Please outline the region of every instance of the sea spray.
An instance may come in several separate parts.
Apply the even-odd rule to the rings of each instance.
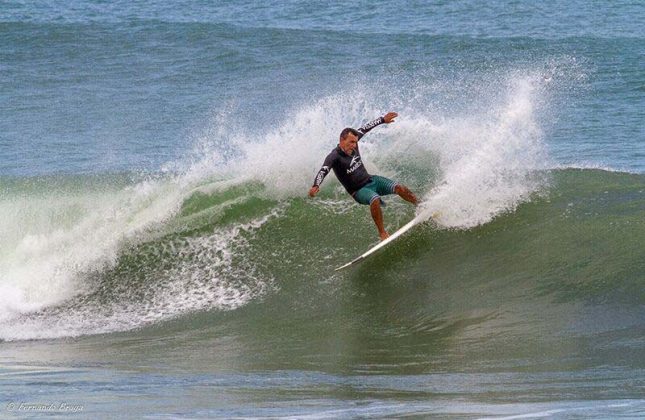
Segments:
[[[422,200],[420,214],[428,220],[433,214],[441,226],[455,228],[470,228],[487,222],[500,213],[514,210],[519,204],[527,200],[545,185],[545,176],[539,170],[546,167],[547,158],[542,139],[542,130],[536,122],[535,107],[536,95],[540,93],[535,84],[541,83],[540,78],[523,77],[511,80],[507,88],[507,97],[503,104],[494,104],[491,112],[455,121],[447,121],[433,131],[442,139],[441,146],[435,149],[439,156],[441,176],[437,181],[437,186],[427,193]]]
[[[438,184],[444,184],[447,202],[442,209],[448,214],[448,206],[457,206],[452,213],[460,220],[443,219],[446,224],[465,227],[484,223],[504,209],[511,210],[545,182],[534,174],[534,170],[547,168],[550,163],[545,145],[542,124],[550,109],[554,63],[546,70],[510,69],[489,74],[452,75],[446,80],[428,79],[442,76],[429,71],[398,80],[394,77],[373,81],[362,79],[354,81],[342,91],[296,107],[277,118],[275,125],[254,127],[237,120],[234,112],[218,112],[200,138],[190,159],[176,162],[177,167],[197,178],[211,177],[236,180],[240,182],[259,181],[266,187],[267,196],[280,199],[302,196],[308,189],[325,156],[337,145],[339,132],[346,126],[356,127],[389,111],[399,112],[396,122],[373,129],[360,143],[361,154],[369,172],[395,178],[400,182],[415,186],[419,195],[432,207]],[[325,179],[323,189],[338,185],[334,176]],[[468,197],[476,190],[481,192],[477,202],[468,204]],[[460,200],[456,196],[459,190],[463,193]]]

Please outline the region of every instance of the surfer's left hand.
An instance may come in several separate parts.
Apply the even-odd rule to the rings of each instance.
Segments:
[[[384,122],[389,124],[390,123],[394,121],[394,119],[399,115],[395,112],[388,112],[383,118]]]

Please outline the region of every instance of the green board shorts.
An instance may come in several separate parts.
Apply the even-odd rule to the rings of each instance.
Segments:
[[[355,200],[360,204],[369,205],[376,199],[381,199],[381,195],[382,196],[393,194],[395,193],[395,189],[398,183],[385,177],[379,176],[371,176],[370,181],[364,186],[353,194],[352,195]],[[386,204],[381,200],[381,205]]]

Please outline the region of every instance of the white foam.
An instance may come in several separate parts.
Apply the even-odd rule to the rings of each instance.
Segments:
[[[439,212],[438,223],[444,227],[457,228],[469,228],[488,222],[498,214],[513,210],[544,185],[544,180],[538,171],[544,168],[548,159],[542,142],[542,132],[536,121],[535,106],[539,92],[536,88],[537,79],[527,76],[509,80],[505,99],[500,103],[492,103],[489,112],[456,120],[448,120],[433,128],[434,135],[441,140],[433,149],[439,155],[441,175],[438,185],[424,196],[420,212],[426,219]]]
[[[20,308],[22,315],[7,322],[0,321],[0,338],[6,341],[65,337],[125,331],[190,312],[209,309],[228,310],[235,309],[264,294],[274,287],[271,279],[262,278],[256,274],[252,263],[242,263],[234,267],[230,264],[235,255],[243,255],[248,243],[244,234],[250,234],[279,213],[279,208],[270,213],[249,222],[218,230],[210,235],[182,239],[172,246],[178,262],[162,270],[147,273],[141,281],[145,284],[141,287],[115,285],[115,290],[108,291],[110,298],[107,302],[99,298],[71,307],[66,305],[59,310],[32,314],[25,313],[25,308]]]
[[[117,190],[88,192],[84,191],[48,191],[37,195],[11,196],[0,202],[0,230],[3,234],[2,249],[0,253],[0,288],[4,293],[0,293],[0,321],[10,318],[17,313],[27,313],[63,302],[70,297],[87,291],[82,274],[103,269],[114,264],[123,241],[131,240],[146,228],[165,219],[177,209],[181,202],[179,192],[166,183],[156,182],[143,182],[133,187]]]
[[[634,174],[640,174],[641,172],[636,171],[625,168],[608,166],[600,163],[580,161],[581,162],[562,163],[556,164],[551,167],[551,169],[561,170],[568,169],[578,169],[585,170],[583,169],[599,170],[607,172],[623,173]]]

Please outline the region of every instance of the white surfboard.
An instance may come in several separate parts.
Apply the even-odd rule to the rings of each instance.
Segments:
[[[417,224],[421,222],[421,218],[422,217],[418,216],[403,226],[387,238],[376,245],[363,254],[346,264],[339,267],[334,270],[338,271],[355,264],[361,261],[370,255],[392,242],[405,233]]]

